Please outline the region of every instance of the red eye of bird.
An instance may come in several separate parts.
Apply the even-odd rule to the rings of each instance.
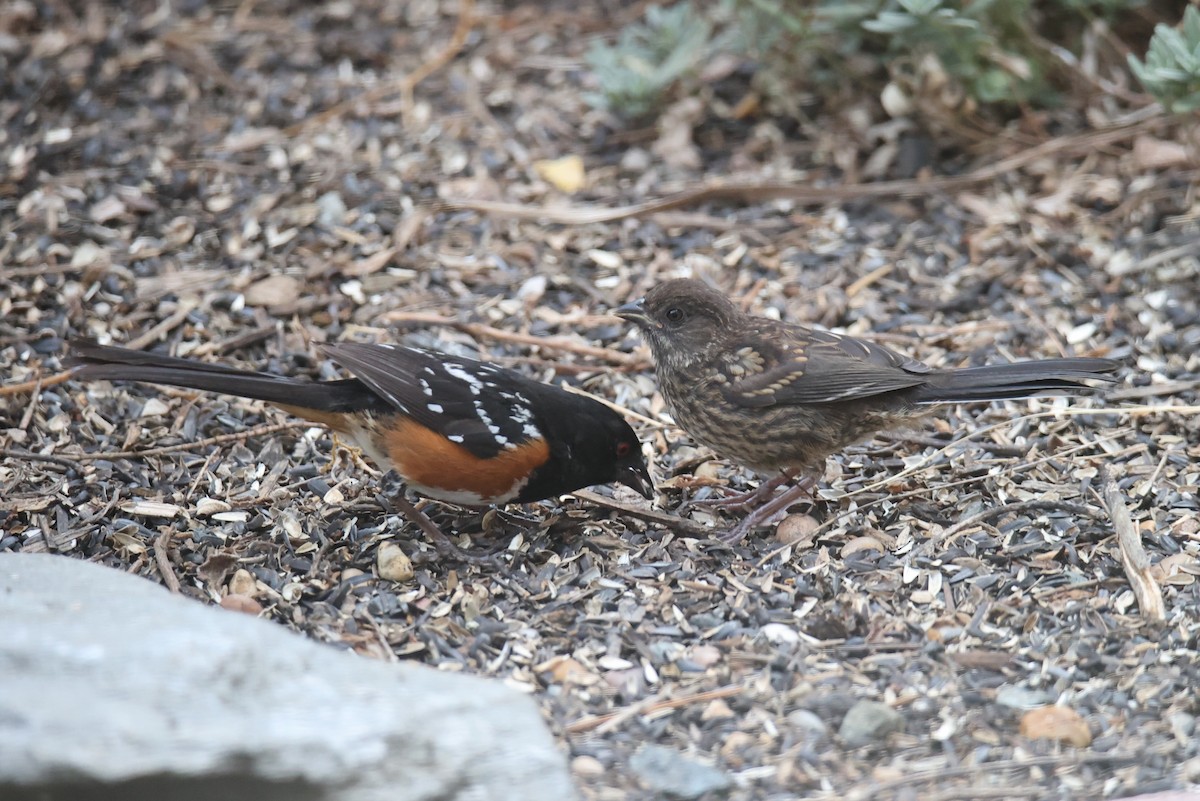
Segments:
[[[627,456],[631,450],[631,445],[627,442],[619,442],[616,447],[616,455],[621,458]]]

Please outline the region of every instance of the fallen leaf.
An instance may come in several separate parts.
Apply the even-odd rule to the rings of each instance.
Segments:
[[[844,559],[861,551],[872,550],[884,551],[884,547],[878,540],[873,537],[867,536],[859,536],[850,540],[842,547],[841,556]]]
[[[535,669],[539,674],[547,674],[551,682],[555,684],[572,684],[580,686],[587,686],[595,683],[599,680],[597,676],[572,657],[561,655],[552,658],[538,665]]]
[[[1020,725],[1020,734],[1033,739],[1046,739],[1059,741],[1081,748],[1090,745],[1092,741],[1090,729],[1082,717],[1072,709],[1058,706],[1044,706],[1027,712],[1022,718]]]
[[[294,304],[300,296],[301,286],[297,279],[288,275],[272,275],[248,286],[243,294],[245,303],[250,306],[282,307]]]
[[[238,558],[232,554],[219,552],[211,556],[197,568],[197,575],[215,585],[221,585],[238,562]]]
[[[734,712],[724,700],[719,698],[713,700],[706,706],[701,715],[702,720],[726,719],[734,717]]]
[[[231,505],[223,501],[207,497],[203,497],[196,503],[196,512],[198,515],[207,516],[218,514],[218,513],[231,511]]]
[[[703,117],[704,105],[698,98],[687,97],[668,108],[660,117],[658,123],[658,138],[651,147],[652,153],[669,165],[684,169],[698,169],[702,161],[699,150],[693,140],[693,130]]]
[[[390,262],[397,252],[395,248],[387,248],[376,253],[354,262],[342,268],[341,272],[348,277],[363,277],[378,272]]]
[[[587,181],[583,158],[577,155],[570,155],[558,159],[534,161],[533,167],[536,173],[542,178],[561,191],[569,193],[577,192],[586,185]]]
[[[1132,156],[1134,163],[1138,169],[1147,170],[1177,167],[1188,165],[1191,160],[1186,146],[1174,141],[1163,140],[1147,135],[1141,135],[1135,139],[1133,147]]]
[[[707,668],[720,661],[722,655],[720,650],[715,646],[703,644],[691,648],[689,654],[690,661],[702,668]]]

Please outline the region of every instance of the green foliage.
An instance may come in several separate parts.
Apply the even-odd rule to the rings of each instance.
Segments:
[[[1144,62],[1131,55],[1129,59],[1130,68],[1143,85],[1169,110],[1175,112],[1188,112],[1200,109],[1200,10],[1190,5],[1186,8],[1180,29],[1161,24],[1157,25]]]
[[[652,5],[647,10],[644,21],[628,27],[621,32],[615,45],[610,46],[597,42],[587,51],[586,60],[600,85],[600,93],[587,93],[584,98],[595,107],[604,108],[632,120],[646,116],[656,109],[662,98],[677,82],[693,73],[702,59],[709,55],[712,43],[712,23],[696,12],[688,1],[666,9]]]
[[[882,0],[724,0],[720,7],[722,16],[729,21],[732,33],[731,49],[757,61],[756,86],[775,110],[798,117],[802,91],[824,88],[840,83],[853,83],[865,67],[870,70],[875,64],[873,57],[864,62],[858,57],[867,50],[862,22],[878,12]]]
[[[886,4],[876,17],[861,23],[865,29],[885,37],[887,53],[906,56],[934,55],[948,75],[961,84],[969,95],[981,104],[1006,103],[1029,100],[1043,93],[1046,87],[1028,44],[1029,38],[1024,28],[1030,11],[1031,0],[973,0],[959,5],[943,0],[896,0]]]
[[[926,102],[932,97],[945,108],[950,98],[965,99],[967,107],[1014,107],[1021,104],[1047,105],[1055,97],[1053,78],[1064,67],[1053,48],[1071,45],[1097,18],[1109,18],[1142,4],[1146,0],[723,0],[719,3],[683,0],[670,8],[649,7],[644,20],[621,32],[615,45],[594,44],[586,56],[601,91],[587,96],[588,102],[632,118],[645,117],[660,107],[664,97],[722,48],[756,61],[755,84],[775,110],[797,115],[803,98],[837,96],[847,90],[880,91],[887,80],[898,82],[910,95],[926,97],[917,104],[917,113],[937,113]],[[1183,33],[1161,26],[1145,65],[1131,58],[1130,64],[1151,91],[1164,93],[1178,108],[1195,108],[1200,38],[1191,36],[1186,19]],[[1200,17],[1192,8],[1187,19]]]

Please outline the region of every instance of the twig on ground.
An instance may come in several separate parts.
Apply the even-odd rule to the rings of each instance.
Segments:
[[[160,337],[169,332],[184,322],[188,316],[198,305],[198,301],[192,297],[181,301],[179,307],[167,318],[126,343],[125,347],[135,350],[141,350],[157,341]]]
[[[936,192],[958,191],[997,178],[1055,154],[1087,151],[1132,138],[1167,122],[1167,117],[1160,115],[1148,119],[1072,136],[1057,137],[966,174],[923,180],[903,180],[845,186],[819,186],[769,182],[725,182],[689,189],[667,197],[615,208],[579,207],[556,208],[534,207],[514,203],[476,199],[448,200],[435,204],[437,208],[471,210],[497,216],[572,225],[582,225],[609,222],[718,201],[753,203],[784,199],[803,204],[827,204],[834,201],[870,198],[926,196]]]
[[[643,415],[602,397],[594,394],[575,386],[564,384],[561,388],[570,393],[589,398],[623,415],[637,420],[655,428],[672,428],[668,424]]]
[[[595,730],[599,733],[611,730],[625,721],[640,714],[648,714],[661,710],[678,708],[695,703],[700,703],[739,695],[743,690],[742,686],[728,685],[714,690],[692,694],[673,699],[657,700],[653,697],[649,698],[625,708],[608,714],[583,718],[564,727],[567,733],[574,734]]]
[[[1124,498],[1107,467],[1102,467],[1100,475],[1103,495],[1116,535],[1121,563],[1138,603],[1143,618],[1153,621],[1165,621],[1165,606],[1161,588],[1150,574],[1150,560],[1143,546],[1141,537],[1132,519]]]
[[[27,430],[35,412],[42,387],[42,383],[40,375],[35,386],[31,392],[26,408],[18,425],[19,430]]]
[[[624,503],[598,494],[589,490],[581,489],[570,493],[576,497],[589,503],[662,525],[673,531],[704,537],[713,535],[714,531],[694,521],[664,512]]]
[[[181,584],[172,567],[167,549],[171,539],[172,529],[166,527],[153,541],[154,562],[164,583],[171,592],[178,594],[181,590]]]
[[[0,397],[24,393],[33,393],[35,398],[42,389],[63,383],[71,379],[72,371],[68,370],[51,376],[42,376],[30,381],[0,387]]]
[[[466,322],[429,313],[411,312],[392,312],[382,315],[381,322],[389,324],[446,326],[462,331],[474,337],[484,337],[504,342],[536,346],[590,357],[621,365],[649,366],[645,361],[633,355],[560,337],[545,337],[499,329],[485,324]]]

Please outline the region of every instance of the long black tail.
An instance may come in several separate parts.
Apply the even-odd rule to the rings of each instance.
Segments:
[[[1120,367],[1120,362],[1108,359],[1090,358],[1065,358],[1031,361],[951,370],[932,374],[928,384],[915,390],[913,401],[919,404],[952,403],[1017,399],[1042,395],[1081,393],[1098,390],[1090,382],[1112,383],[1115,379],[1111,374]]]
[[[218,365],[99,344],[90,340],[77,340],[70,343],[70,352],[64,363],[75,368],[72,377],[81,380],[101,380],[146,382],[207,391],[264,401],[286,407],[290,410],[309,409],[316,411],[349,411],[362,408],[378,398],[359,381],[354,379],[325,382],[317,382],[237,369]]]

